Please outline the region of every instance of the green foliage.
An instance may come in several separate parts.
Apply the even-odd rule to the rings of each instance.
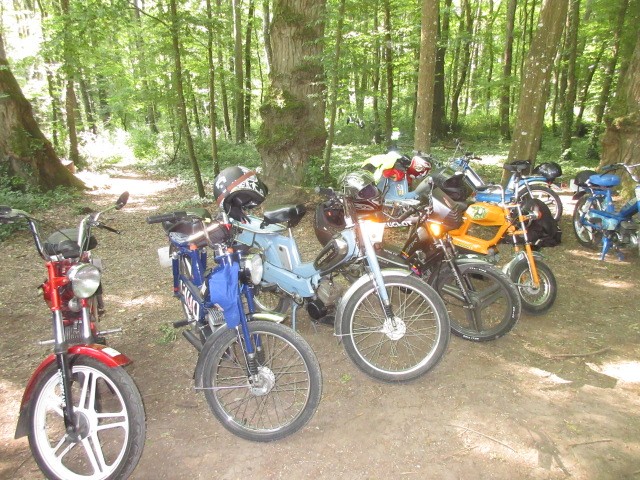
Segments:
[[[158,328],[160,335],[157,340],[157,343],[161,345],[167,345],[177,340],[177,331],[172,325],[168,324],[163,324]]]
[[[41,192],[34,188],[17,177],[13,176],[9,176],[4,164],[0,163],[0,205],[5,205],[15,209],[23,210],[33,215],[37,216],[38,212],[42,212],[56,205],[65,204],[72,204],[80,197],[80,193],[76,191],[63,188],[60,188],[45,192]],[[0,225],[0,242],[7,238],[14,231],[27,228],[25,223],[20,222],[7,225]]]

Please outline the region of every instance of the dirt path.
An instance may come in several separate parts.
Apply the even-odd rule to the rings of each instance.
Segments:
[[[129,370],[139,386],[146,406],[148,432],[144,453],[133,479],[166,479],[185,478],[234,479],[252,475],[262,478],[437,479],[621,479],[640,478],[640,318],[638,296],[640,285],[640,260],[634,251],[622,262],[612,256],[605,264],[576,244],[566,215],[563,223],[564,245],[545,252],[560,285],[555,307],[544,317],[523,316],[515,331],[496,341],[479,345],[453,338],[445,358],[435,370],[410,385],[395,386],[378,383],[358,372],[326,326],[313,327],[305,316],[299,321],[300,331],[313,346],[321,362],[325,384],[320,408],[305,430],[280,442],[258,445],[234,437],[216,422],[202,395],[194,392],[192,378],[197,353],[181,336],[165,345],[159,342],[167,336],[159,329],[180,317],[180,310],[170,291],[170,272],[159,267],[155,249],[166,244],[160,227],[145,225],[144,218],[153,212],[170,210],[192,190],[132,174],[109,180],[108,186],[87,194],[83,204],[106,205],[126,188],[132,195],[126,208],[109,216],[111,225],[123,231],[119,237],[100,230],[96,253],[105,260],[105,299],[108,310],[104,328],[124,327],[125,333],[108,341],[135,361]],[[35,290],[45,274],[28,235],[22,232],[0,246],[0,401],[4,406],[0,414],[0,478],[25,479],[42,478],[30,454],[26,439],[12,440],[20,399],[26,380],[48,351],[34,343],[50,336],[47,309]],[[58,225],[76,223],[72,205],[46,215]],[[316,245],[303,224],[295,232],[306,239],[310,257]]]

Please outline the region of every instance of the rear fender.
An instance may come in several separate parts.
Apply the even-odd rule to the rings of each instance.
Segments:
[[[342,335],[341,326],[341,318],[347,303],[354,294],[356,290],[366,283],[373,282],[374,280],[373,274],[365,274],[350,286],[341,299],[336,309],[334,328],[334,333],[340,341]],[[411,270],[397,269],[382,269],[381,272],[383,279],[393,275],[408,276],[412,275]]]
[[[56,362],[56,356],[51,354],[37,367],[28,382],[23,395],[21,403],[19,417],[14,438],[19,438],[27,435],[29,419],[28,411],[31,398],[36,385],[40,379],[45,373],[48,367]],[[97,360],[111,368],[128,365],[131,361],[127,356],[110,347],[104,345],[94,344],[89,345],[74,345],[68,348],[68,355],[81,355],[88,356]]]

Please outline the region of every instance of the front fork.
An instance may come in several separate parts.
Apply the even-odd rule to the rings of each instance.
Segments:
[[[385,284],[374,247],[370,239],[367,235],[361,234],[361,239],[365,249],[368,264],[373,275],[374,283],[383,310],[386,318],[395,328],[396,324],[395,317],[388,294],[386,290]]]
[[[76,420],[71,392],[72,374],[68,359],[67,346],[64,334],[64,328],[62,314],[60,310],[53,311],[54,321],[54,352],[60,376],[63,398],[63,418],[67,435],[75,438],[77,432],[76,427]]]

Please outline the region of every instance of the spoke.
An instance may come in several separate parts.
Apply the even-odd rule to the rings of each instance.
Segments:
[[[81,442],[88,459],[93,469],[94,473],[98,472],[102,472],[106,467],[102,453],[101,449],[98,448],[98,452],[94,451],[93,445],[92,436],[84,438]],[[99,442],[98,445],[99,448]]]
[[[484,308],[490,306],[502,297],[501,292],[500,284],[496,283],[478,293],[477,294],[478,304],[478,308]]]

